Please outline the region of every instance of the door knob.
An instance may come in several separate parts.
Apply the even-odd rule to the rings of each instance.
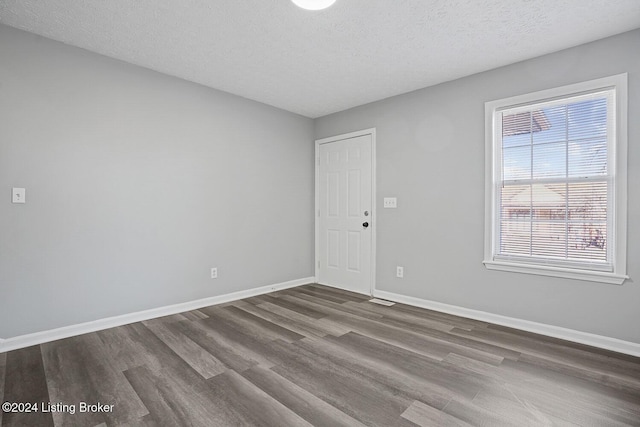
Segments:
[[[367,228],[369,225],[369,223],[367,222],[365,222],[362,224],[364,228]]]

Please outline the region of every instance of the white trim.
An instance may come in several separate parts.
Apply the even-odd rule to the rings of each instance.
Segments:
[[[63,327],[0,340],[0,353],[70,337],[142,321],[185,312],[209,306],[238,300],[316,282],[314,276],[285,282],[231,293],[157,308],[131,313]]]
[[[563,86],[515,96],[487,102],[484,104],[492,109],[500,110],[508,108],[513,108],[536,101],[543,102],[550,101],[572,95],[578,95],[582,93],[588,93],[603,89],[624,85],[626,89],[627,77],[627,72],[615,75]]]
[[[319,146],[320,142],[316,139],[314,146],[315,146],[314,153],[314,238],[315,242],[314,255],[314,275],[318,280],[320,276],[320,260],[319,256],[320,252],[320,241],[319,237],[320,229],[320,220],[319,222],[320,213],[319,178],[319,167],[320,161]]]
[[[371,128],[343,134],[337,135],[316,140],[316,145],[339,141],[341,140],[355,138],[357,137],[372,134],[370,135],[375,135],[376,128]]]
[[[574,279],[620,285],[629,278],[626,274],[627,236],[627,127],[628,105],[627,73],[617,75],[488,102],[485,103],[485,213],[484,264],[487,269]],[[615,248],[610,259],[614,272],[591,271],[579,268],[574,269],[567,265],[554,267],[538,264],[525,264],[514,261],[495,259],[495,252],[497,233],[493,232],[496,227],[499,201],[496,192],[496,185],[501,178],[501,166],[496,157],[497,149],[494,144],[501,132],[500,125],[494,118],[495,113],[503,110],[516,108],[533,103],[542,103],[576,95],[587,94],[610,89],[614,90],[613,100],[615,104],[614,115],[615,125],[609,138],[613,138],[613,143],[609,143],[608,148],[611,152],[609,156],[609,169],[615,176],[613,193],[609,199],[608,211],[614,214],[608,222],[614,230],[609,234]],[[612,249],[612,245],[608,245],[608,250]]]
[[[377,252],[376,248],[377,234],[377,188],[376,184],[377,178],[376,161],[376,127],[320,139],[315,141],[315,159],[314,163],[315,171],[315,201],[314,212],[315,234],[315,250],[314,269],[316,278],[320,277],[319,264],[320,241],[319,236],[320,231],[319,216],[320,203],[319,198],[319,150],[321,144],[334,142],[366,135],[371,135],[371,204],[371,253],[370,292],[365,294],[372,296],[376,288],[376,266]],[[337,287],[332,285],[323,283],[323,285]]]
[[[494,314],[486,312],[413,297],[382,291],[376,291],[373,296],[379,298],[418,307],[500,325],[552,337],[613,351],[634,356],[640,357],[640,343],[636,343],[566,328],[531,321]]]
[[[377,179],[377,169],[376,167],[377,163],[376,152],[377,148],[376,141],[376,128],[372,128],[370,129],[372,140],[372,163],[371,168],[372,178],[371,182],[372,188],[372,193],[371,197],[372,205],[372,210],[371,214],[373,221],[373,225],[371,231],[372,235],[371,250],[371,283],[370,293],[371,297],[376,288],[377,252],[377,248],[376,244],[377,240],[377,226],[378,222],[377,211],[377,187],[376,183]]]
[[[497,261],[484,261],[483,263],[487,269],[492,270],[522,273],[527,274],[566,278],[580,280],[620,285],[630,276],[616,274],[608,272],[591,270],[582,270],[578,269],[548,266],[537,264],[530,264],[518,263],[510,261]]]

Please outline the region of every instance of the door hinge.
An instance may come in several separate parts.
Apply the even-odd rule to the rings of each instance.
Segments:
[[[317,157],[317,165],[320,165],[320,157]]]
[[[320,262],[318,259],[317,263],[317,267],[319,270],[320,266]]]

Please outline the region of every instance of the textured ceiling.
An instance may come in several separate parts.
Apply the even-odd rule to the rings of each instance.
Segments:
[[[288,0],[0,0],[0,22],[69,44],[314,118],[377,100],[577,45],[640,27],[640,0],[339,0],[328,10],[312,12],[299,9]]]

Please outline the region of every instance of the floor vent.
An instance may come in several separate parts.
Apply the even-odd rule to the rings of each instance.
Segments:
[[[376,298],[374,298],[368,301],[374,303],[381,305],[387,306],[391,306],[395,304],[395,302],[393,302]]]

